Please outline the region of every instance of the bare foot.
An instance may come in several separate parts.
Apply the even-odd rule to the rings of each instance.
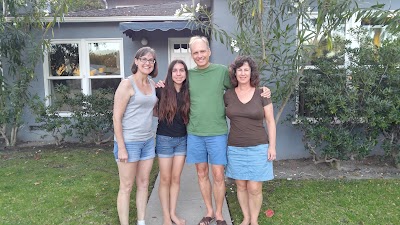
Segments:
[[[172,216],[171,214],[171,218],[172,222],[176,224],[177,225],[185,225],[186,223],[187,222],[183,219],[176,216]]]
[[[242,222],[241,221],[240,225],[249,225],[250,224],[250,220],[249,219],[245,219],[245,217]]]

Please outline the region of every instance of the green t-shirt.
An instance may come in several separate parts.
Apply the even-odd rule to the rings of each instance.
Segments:
[[[211,64],[205,69],[200,69],[196,68],[189,70],[189,80],[190,102],[191,100],[190,108],[189,123],[187,129],[188,133],[199,136],[213,136],[226,134],[228,132],[225,114],[225,107],[223,97],[225,90],[231,87],[228,70],[226,66],[215,64]]]

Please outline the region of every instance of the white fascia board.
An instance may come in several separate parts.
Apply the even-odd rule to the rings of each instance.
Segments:
[[[57,18],[57,22],[69,23],[98,22],[121,22],[142,21],[185,21],[189,19],[189,17],[187,16],[133,16],[116,16],[114,17],[67,17]],[[52,17],[45,17],[41,19],[44,22],[51,22],[55,19]],[[12,17],[7,17],[5,21],[12,22],[14,18]]]

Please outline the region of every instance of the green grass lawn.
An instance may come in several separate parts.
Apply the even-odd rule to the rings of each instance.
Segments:
[[[400,224],[400,179],[376,179],[374,180],[277,180],[269,182],[265,182],[263,186],[263,204],[259,218],[259,224],[280,224],[284,225],[293,224],[310,224],[323,225],[327,224],[384,225],[382,224],[391,225]],[[237,199],[235,185],[227,186],[227,199],[232,219],[235,225],[239,225],[242,220],[242,213]],[[273,217],[269,218],[263,213],[268,209],[272,209],[275,213]]]
[[[116,199],[119,182],[117,168],[112,152],[112,146],[104,146],[91,148],[79,147],[58,148],[38,147],[30,150],[14,151],[0,151],[0,225],[29,224],[77,224],[81,225],[92,224],[119,224],[116,208]],[[372,180],[276,180],[264,183],[264,198],[262,210],[260,214],[260,224],[353,224],[362,225],[400,224],[400,179],[377,179]],[[237,200],[234,186],[227,186],[227,198],[232,219],[236,225],[240,224],[242,215]],[[135,225],[136,215],[134,197],[132,192],[130,223]],[[153,185],[157,174],[158,168],[155,159],[151,179]],[[276,212],[272,218],[268,218],[262,213],[268,209],[272,209]]]
[[[69,148],[44,148],[38,153],[40,146],[30,151],[0,151],[0,224],[5,225],[24,224],[77,224],[81,225],[92,224],[119,224],[116,208],[116,200],[119,183],[117,167],[112,152],[112,146],[88,148],[83,147]],[[132,225],[136,222],[135,193],[131,194],[131,207],[130,216]],[[158,172],[158,168],[155,159],[150,183],[153,185]],[[148,189],[151,191],[152,186]]]

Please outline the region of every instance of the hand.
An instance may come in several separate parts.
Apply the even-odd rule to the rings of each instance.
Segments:
[[[263,91],[261,94],[261,96],[267,98],[271,98],[271,92],[269,88],[265,87],[261,87]]]
[[[165,81],[161,80],[160,80],[155,84],[155,88],[164,88],[165,86]]]
[[[271,161],[275,160],[276,158],[276,149],[274,148],[269,147],[268,150],[268,160]]]
[[[127,162],[128,160],[128,154],[126,149],[124,148],[121,149],[120,147],[118,150],[118,162]]]

